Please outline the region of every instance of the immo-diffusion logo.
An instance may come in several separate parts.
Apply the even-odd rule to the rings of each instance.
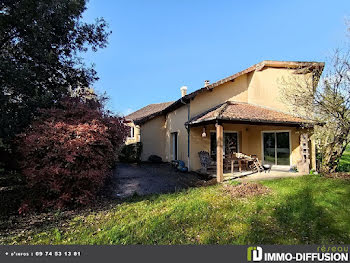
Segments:
[[[247,260],[248,262],[252,261],[256,262],[264,260],[264,262],[348,262],[349,260],[348,248],[339,246],[340,247],[333,247],[327,249],[322,247],[321,251],[317,250],[317,252],[263,252],[262,248],[258,246],[254,247],[247,247]]]
[[[263,258],[263,251],[261,247],[257,246],[258,247],[248,247],[247,252],[247,260],[250,261],[261,261]]]

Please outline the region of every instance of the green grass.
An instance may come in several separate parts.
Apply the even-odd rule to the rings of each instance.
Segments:
[[[340,160],[338,168],[338,171],[343,172],[350,172],[350,146],[348,146],[343,154],[342,158]]]
[[[316,175],[265,181],[260,182],[270,188],[272,192],[268,195],[245,198],[233,198],[224,191],[221,185],[191,189],[173,194],[155,195],[147,197],[135,197],[106,211],[98,212],[93,212],[89,215],[76,217],[69,222],[68,226],[41,230],[33,234],[20,237],[14,236],[0,242],[9,244],[156,244],[271,244],[350,243],[350,182],[345,180],[324,178]]]

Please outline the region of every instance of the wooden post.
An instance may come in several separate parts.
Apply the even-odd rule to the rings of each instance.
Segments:
[[[302,133],[300,136],[300,149],[301,159],[298,161],[297,166],[298,171],[304,174],[308,174],[310,170],[310,162],[309,145],[308,147],[309,141],[308,134],[306,133]]]
[[[313,136],[315,135],[311,136],[311,165],[312,163],[311,168],[315,171],[317,170],[316,163],[316,149],[315,136]]]
[[[217,162],[216,160],[217,176],[217,182],[221,183],[222,181],[223,183],[223,127],[221,124],[217,123],[216,126],[216,139],[217,147],[216,154]]]

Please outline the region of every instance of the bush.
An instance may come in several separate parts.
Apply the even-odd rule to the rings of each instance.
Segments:
[[[21,157],[20,167],[26,180],[30,191],[30,195],[20,208],[20,213],[35,209],[54,208],[62,209],[66,207],[89,203],[103,185],[106,178],[111,172],[111,168],[115,163],[118,150],[125,140],[127,132],[127,128],[123,123],[122,119],[104,111],[100,103],[92,101],[84,102],[75,97],[64,100],[54,108],[41,111],[41,117],[34,122],[25,132],[18,136],[17,144],[19,153]]]
[[[119,155],[119,160],[122,162],[140,162],[141,160],[142,147],[142,143],[140,142],[139,142],[123,146]]]

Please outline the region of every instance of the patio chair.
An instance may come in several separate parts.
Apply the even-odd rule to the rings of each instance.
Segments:
[[[199,157],[202,168],[205,173],[207,173],[207,170],[211,163],[211,158],[209,152],[205,151],[201,151],[199,152],[198,153]]]

